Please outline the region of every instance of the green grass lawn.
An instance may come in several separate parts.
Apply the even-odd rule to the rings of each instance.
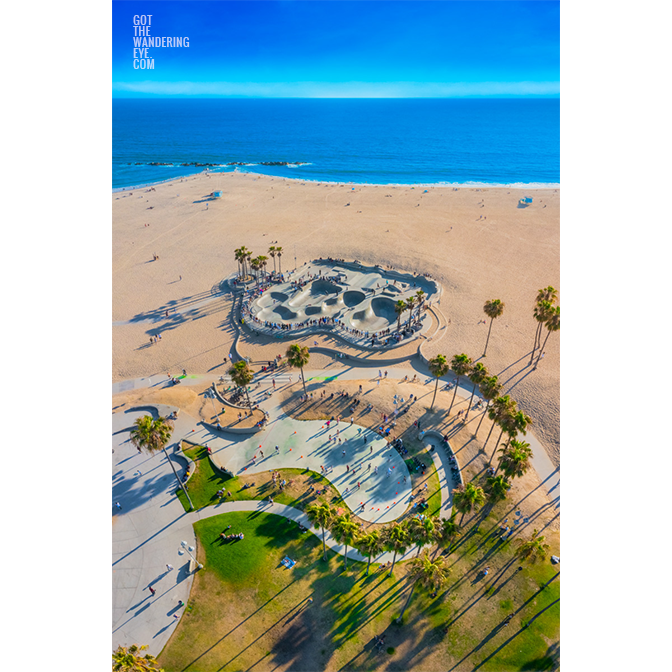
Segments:
[[[227,476],[213,466],[205,447],[191,444],[185,441],[183,445],[183,451],[195,464],[195,470],[187,484],[188,491],[195,508],[199,509],[223,501],[260,500],[272,495],[275,502],[302,509],[310,502],[323,499],[340,506],[347,507],[340,499],[330,482],[318,474],[309,470],[290,468],[277,470],[281,477],[291,483],[282,491],[274,491],[270,472],[263,472],[248,476]],[[316,489],[327,491],[318,498],[314,495],[307,493],[308,486],[313,484]],[[190,508],[183,492],[180,488],[177,495],[186,510]],[[222,488],[232,493],[221,501],[216,494]],[[245,484],[252,486],[252,482],[255,486],[242,489]]]
[[[391,579],[373,568],[369,577],[364,576],[365,564],[350,560],[348,571],[343,571],[343,558],[328,550],[328,562],[322,561],[321,539],[279,516],[260,512],[225,513],[196,523],[199,558],[206,567],[196,574],[186,611],[158,661],[169,672],[254,671],[333,672],[344,669],[363,672],[383,666],[388,670],[472,671],[554,670],[559,636],[559,579],[549,561],[520,571],[510,543],[503,544],[489,535],[497,519],[496,509],[476,532],[469,526],[446,562],[452,568],[447,586],[435,599],[416,589],[401,626],[394,624],[407,595],[406,565],[399,562]],[[385,648],[394,648],[394,654],[378,653],[372,644],[374,634],[386,634]],[[244,532],[245,540],[226,543],[218,535],[230,525],[228,532]],[[298,563],[287,571],[279,562],[286,554]],[[478,572],[487,564],[492,569],[486,580],[478,578]],[[508,613],[516,614],[507,627],[501,623]]]

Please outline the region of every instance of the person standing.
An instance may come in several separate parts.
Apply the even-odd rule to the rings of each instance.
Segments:
[[[173,570],[175,568],[172,565],[167,563],[166,566],[168,572]]]
[[[156,592],[156,591],[151,585],[148,587],[150,592],[152,596],[154,596]]]

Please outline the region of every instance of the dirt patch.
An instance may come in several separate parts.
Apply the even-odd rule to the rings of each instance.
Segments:
[[[229,407],[225,407],[218,401],[205,396],[204,392],[210,388],[210,383],[204,382],[200,384],[187,387],[169,385],[161,388],[145,388],[119,393],[113,397],[113,411],[119,411],[141,405],[163,404],[177,407],[182,411],[200,421],[216,424],[218,417],[222,427],[248,428],[253,427],[265,416],[261,410],[254,410],[245,418],[245,411],[240,411],[242,418],[238,418],[239,410]]]

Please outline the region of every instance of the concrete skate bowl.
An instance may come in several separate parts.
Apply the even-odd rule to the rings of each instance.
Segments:
[[[314,280],[310,285],[309,294],[316,297],[338,294],[341,290],[341,287],[327,280]]]
[[[306,307],[304,311],[307,316],[311,317],[324,314],[324,308],[323,304],[318,306],[310,306]]]
[[[394,308],[395,302],[390,299],[381,297],[375,297],[365,309],[357,311],[352,314],[351,323],[354,328],[370,332],[374,332],[386,329],[396,322],[396,314]]]
[[[325,301],[330,305],[335,303],[341,290],[342,289],[333,283],[323,280],[315,280],[297,293],[287,302],[289,306],[296,309],[300,309],[309,304],[315,303],[317,301]]]
[[[281,303],[285,302],[289,298],[288,295],[281,292],[265,292],[262,296],[257,302],[260,307],[264,308],[272,305],[275,303]]]
[[[273,307],[268,307],[259,312],[257,316],[260,320],[277,323],[278,322],[292,322],[297,321],[298,314],[285,306],[281,305],[277,305]]]
[[[351,308],[359,304],[366,298],[364,293],[359,291],[354,291],[353,290],[344,292],[343,297],[343,302],[347,308]]]

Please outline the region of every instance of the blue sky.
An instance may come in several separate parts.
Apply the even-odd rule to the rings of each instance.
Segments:
[[[345,97],[558,96],[560,59],[559,2],[539,0],[529,2],[497,1],[339,1],[249,0],[241,2],[173,1],[137,2],[133,0],[113,1],[113,96],[118,97],[162,96]],[[154,59],[154,70],[133,69],[133,15],[152,14],[151,36],[189,36],[190,48],[153,48],[147,54]]]

